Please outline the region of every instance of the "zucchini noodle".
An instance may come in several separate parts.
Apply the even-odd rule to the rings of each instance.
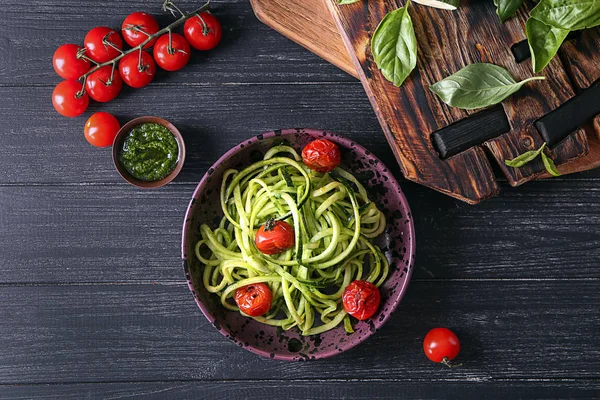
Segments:
[[[201,239],[195,246],[196,256],[203,265],[202,280],[206,290],[219,296],[222,305],[229,310],[241,312],[233,300],[236,289],[250,284],[265,283],[272,290],[273,298],[271,310],[263,316],[251,317],[262,323],[288,330],[296,326],[303,335],[321,334],[343,323],[347,332],[352,333],[352,324],[341,302],[344,289],[354,280],[365,280],[379,287],[387,277],[389,270],[388,261],[380,249],[370,242],[383,232],[386,224],[385,217],[369,199],[365,189],[352,174],[338,167],[329,173],[319,173],[311,170],[302,163],[301,158],[293,148],[282,145],[271,148],[263,159],[240,171],[231,168],[224,173],[220,194],[220,201],[224,216],[216,229],[211,229],[206,223],[200,226]],[[294,227],[295,247],[273,256],[261,253],[254,244],[255,232],[269,219],[284,220]]]

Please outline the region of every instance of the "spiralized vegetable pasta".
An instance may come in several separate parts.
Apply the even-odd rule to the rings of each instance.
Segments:
[[[195,246],[196,256],[203,265],[202,282],[207,291],[220,297],[221,304],[229,310],[240,311],[232,298],[238,288],[261,282],[267,284],[273,293],[272,307],[266,315],[252,318],[260,322],[287,330],[296,326],[303,335],[318,334],[333,329],[343,322],[347,331],[352,332],[351,322],[342,304],[342,293],[352,280],[365,280],[379,287],[387,277],[389,269],[388,261],[380,249],[370,242],[384,231],[386,224],[384,215],[368,197],[367,192],[353,175],[339,167],[328,173],[318,173],[307,168],[293,148],[282,145],[271,148],[263,159],[240,171],[229,168],[223,175],[220,196],[220,201],[224,216],[216,229],[211,229],[206,223],[200,226],[201,239]],[[295,241],[294,248],[272,256],[261,253],[255,246],[254,239],[257,229],[270,219],[284,220],[294,227]]]

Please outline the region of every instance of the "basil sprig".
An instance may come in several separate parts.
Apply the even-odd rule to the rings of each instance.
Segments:
[[[376,64],[386,79],[391,82],[396,86],[400,86],[410,74],[416,65],[417,57],[417,43],[413,25],[408,10],[409,0],[404,7],[398,9],[390,12],[385,16],[379,24],[372,37],[371,46],[374,59]]]
[[[496,7],[496,11],[499,18],[502,23],[503,23],[508,19],[513,16],[516,12],[521,6],[525,0],[494,0],[494,4]]]
[[[554,27],[532,18],[529,18],[526,23],[526,32],[531,55],[533,69],[534,73],[540,73],[556,54],[559,48],[569,33],[569,30]]]
[[[345,4],[352,4],[357,2],[361,0],[338,0],[338,4],[342,5]]]
[[[570,31],[594,27],[600,25],[600,0],[541,0],[532,11],[526,25],[527,36],[532,57],[533,72],[539,73],[550,61],[554,56]]]
[[[553,27],[568,30],[577,30],[589,28],[600,25],[600,0],[541,0],[538,4],[531,12],[530,17]]]
[[[553,160],[544,153],[544,149],[547,147],[545,142],[539,149],[535,150],[528,151],[522,154],[511,160],[505,160],[505,164],[510,167],[519,168],[527,164],[535,159],[541,155],[542,160],[547,172],[554,176],[558,176],[562,175],[559,173]]]
[[[485,63],[476,63],[468,65],[454,74],[430,86],[430,89],[444,102],[450,106],[468,110],[481,108],[496,104],[502,101],[519,90],[525,83],[535,80],[541,80],[546,79],[542,76],[531,77],[517,83],[512,76],[503,68],[493,64]]]

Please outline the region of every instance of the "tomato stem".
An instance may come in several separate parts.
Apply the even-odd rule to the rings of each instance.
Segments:
[[[125,51],[119,49],[107,39],[110,34],[103,39],[103,43],[114,48],[120,52],[120,54],[111,60],[103,63],[98,63],[90,59],[96,66],[87,72],[79,78],[83,85],[82,90],[77,94],[80,98],[85,92],[85,83],[88,76],[105,66],[112,64],[114,69],[117,62],[126,55],[136,51],[143,51],[144,46],[145,46],[153,40],[167,32],[171,33],[172,29],[180,25],[190,18],[202,12],[210,9],[210,0],[209,0],[201,7],[187,14],[183,13],[179,8],[175,6],[171,0],[166,0],[163,4],[163,11],[170,11],[174,17],[178,17],[174,12],[178,12],[182,15],[177,20],[154,34],[148,36],[146,40],[145,40],[137,46]],[[77,56],[81,58],[85,57],[82,52],[81,56]]]
[[[440,363],[450,368],[454,368],[459,367],[463,365],[462,363],[457,364],[453,364],[450,359],[447,358],[449,357],[444,357]]]

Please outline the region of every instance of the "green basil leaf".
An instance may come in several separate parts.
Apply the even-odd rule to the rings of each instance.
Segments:
[[[553,160],[544,153],[543,152],[541,153],[542,157],[543,163],[547,171],[547,172],[556,177],[561,175],[557,169],[555,164]]]
[[[338,0],[338,4],[342,5],[345,4],[352,4],[357,2],[361,0]]]
[[[543,151],[546,146],[545,142],[539,149],[535,150],[528,151],[522,154],[511,160],[505,160],[505,164],[510,167],[519,168],[534,160],[536,158],[541,154],[543,154]]]
[[[600,0],[541,0],[538,4],[531,12],[531,17],[556,28],[570,30],[577,30],[584,29],[600,25]]]
[[[392,11],[384,17],[373,34],[371,45],[375,62],[387,80],[391,82],[396,86],[400,86],[416,66],[417,56],[417,43],[411,18],[408,12],[408,8],[410,1],[408,1],[405,7]]]
[[[569,30],[562,29],[553,27],[533,18],[529,18],[526,23],[526,32],[530,50],[533,69],[535,73],[540,73],[556,54],[559,48],[569,33]]]
[[[500,102],[519,90],[525,83],[534,80],[546,79],[542,76],[528,78],[520,82],[516,82],[512,76],[504,68],[488,63],[475,63],[467,66],[450,76],[430,86],[430,89],[439,96],[442,101],[451,106],[467,110],[486,107]]]
[[[501,22],[504,23],[508,19],[514,15],[516,11],[520,8],[524,0],[493,0],[497,10],[497,14],[499,17]]]

